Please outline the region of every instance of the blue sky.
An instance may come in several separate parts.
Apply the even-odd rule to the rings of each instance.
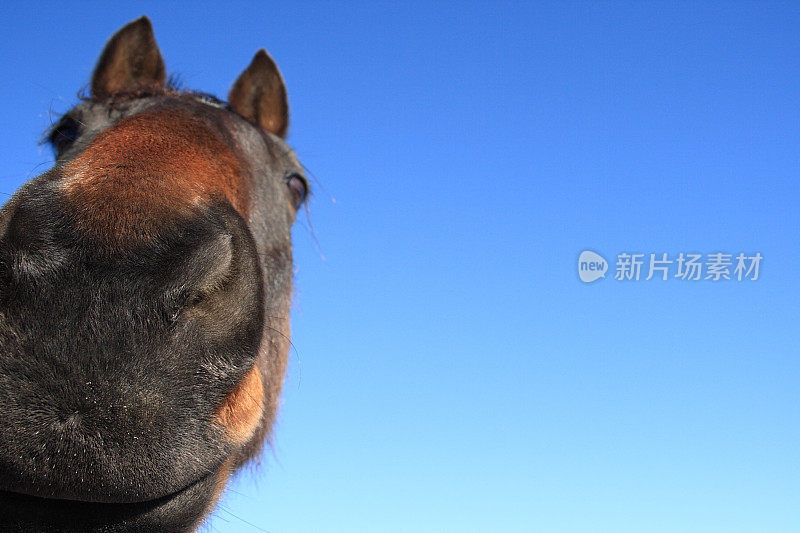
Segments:
[[[800,530],[800,342],[798,309],[800,162],[800,6],[796,3],[405,3],[371,2],[337,3],[20,3],[4,3],[0,51],[4,66],[0,191],[7,194],[51,163],[49,150],[36,144],[55,115],[68,109],[87,80],[106,38],[141,13],[150,15],[169,70],[180,73],[185,85],[223,96],[258,48],[267,47],[286,76],[292,110],[290,142],[318,181],[308,216],[301,216],[295,231],[297,291],[293,315],[294,348],[274,450],[254,473],[237,480],[207,529],[222,532],[396,531],[611,532],[784,532]],[[615,281],[612,275],[588,285],[578,279],[577,256],[588,248],[612,263],[620,253],[762,253],[758,281]]]

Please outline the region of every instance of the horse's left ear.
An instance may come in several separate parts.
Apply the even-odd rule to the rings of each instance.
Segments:
[[[116,93],[158,89],[164,87],[166,76],[164,62],[155,40],[151,23],[147,17],[141,17],[125,26],[112,36],[103,51],[92,76],[91,89],[92,96],[97,99],[105,98]]]
[[[288,102],[286,88],[282,77],[275,63],[264,49],[258,51],[248,68],[241,74],[234,84],[229,94],[229,103],[237,113],[257,124],[262,128],[285,139],[288,127]]]

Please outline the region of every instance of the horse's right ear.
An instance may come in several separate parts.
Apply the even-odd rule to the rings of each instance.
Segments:
[[[159,89],[164,86],[166,77],[164,62],[155,40],[151,23],[147,17],[142,17],[124,26],[112,36],[102,53],[92,76],[91,93],[95,99],[104,99],[116,93]]]
[[[229,103],[236,112],[268,131],[282,138],[286,136],[288,125],[288,102],[286,88],[282,77],[275,63],[265,50],[261,49],[256,54],[248,68],[241,74],[234,84],[229,94]]]

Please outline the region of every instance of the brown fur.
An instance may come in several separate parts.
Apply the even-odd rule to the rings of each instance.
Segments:
[[[261,421],[264,408],[264,386],[261,373],[258,367],[254,367],[242,380],[237,387],[226,399],[215,415],[215,421],[226,429],[227,436],[233,443],[241,445],[251,439]]]
[[[151,235],[158,226],[185,214],[195,205],[207,204],[216,194],[226,198],[244,218],[249,212],[249,180],[243,179],[241,164],[232,148],[216,135],[206,123],[180,109],[162,109],[125,118],[113,128],[99,134],[86,150],[61,169],[63,176],[62,189],[68,201],[74,204],[81,227],[105,241],[119,244]]]
[[[154,39],[151,22],[147,19],[141,18],[125,27],[110,40],[99,60],[92,81],[92,95],[96,98],[103,98],[123,91],[156,89],[164,85],[166,74],[165,65]]]
[[[262,49],[255,56],[250,65],[240,76],[234,84],[229,94],[229,101],[239,114],[266,130],[282,138],[286,136],[288,128],[288,101],[284,83],[280,73],[272,59],[266,51]]]

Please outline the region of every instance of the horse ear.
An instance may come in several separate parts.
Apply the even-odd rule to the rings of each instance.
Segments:
[[[92,76],[91,93],[94,98],[101,99],[120,92],[130,92],[163,88],[166,77],[164,62],[155,40],[151,23],[147,17],[142,17],[124,26],[112,36],[102,53]]]
[[[251,63],[235,82],[229,94],[229,103],[237,113],[257,124],[262,128],[285,139],[288,127],[288,103],[287,94],[283,79],[275,63],[265,50],[261,49],[256,54]]]

